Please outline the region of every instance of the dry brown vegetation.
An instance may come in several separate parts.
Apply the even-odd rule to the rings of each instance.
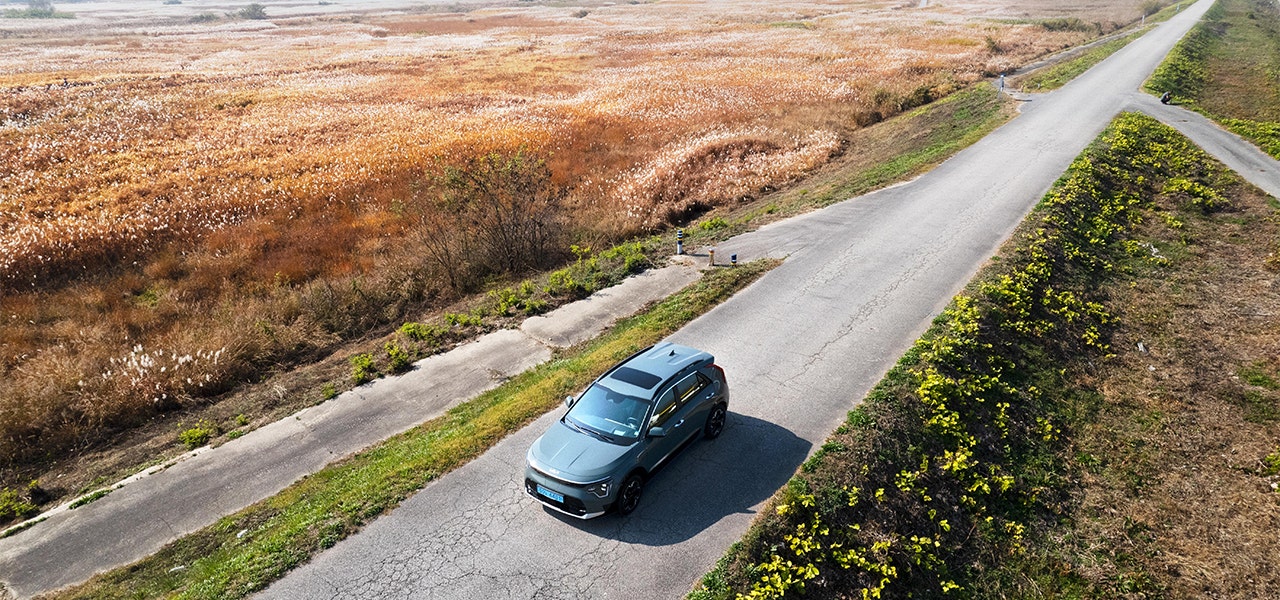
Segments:
[[[227,391],[270,372],[325,356],[345,341],[388,329],[504,277],[567,258],[569,243],[598,246],[675,223],[788,183],[848,148],[849,132],[1137,17],[1139,1],[1117,0],[1064,7],[1037,0],[988,0],[921,9],[901,2],[662,3],[568,7],[533,5],[477,7],[463,14],[306,14],[265,4],[269,21],[205,20],[199,3],[141,13],[127,3],[77,3],[75,20],[0,22],[0,468],[0,485],[24,482],[71,452],[103,447],[109,436],[164,414],[212,402]],[[448,170],[519,153],[547,169],[541,185],[553,205],[543,255],[528,263],[480,260],[458,281],[430,256],[442,230],[473,234],[482,225],[448,198]],[[1067,17],[1088,27],[1045,27],[1035,19]]]
[[[1153,223],[1142,232],[1161,247],[1179,249],[1175,268],[1113,292],[1114,305],[1124,306],[1114,344],[1117,356],[1096,383],[1105,398],[1098,421],[1080,433],[1076,451],[1086,465],[1076,526],[1062,545],[1076,552],[1070,559],[1083,577],[1097,582],[1135,579],[1134,587],[1162,590],[1170,598],[1272,598],[1280,596],[1280,573],[1275,568],[1280,552],[1280,497],[1272,486],[1280,479],[1267,473],[1266,456],[1280,452],[1280,295],[1276,269],[1267,260],[1280,235],[1275,206],[1263,193],[1241,190],[1232,197],[1232,212],[1214,217],[1189,219],[1180,232]],[[1111,559],[1097,560],[1091,555],[1101,547]]]

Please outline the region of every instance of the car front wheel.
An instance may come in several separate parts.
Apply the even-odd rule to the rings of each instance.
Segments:
[[[725,425],[727,413],[725,406],[721,404],[717,404],[712,409],[707,419],[704,429],[704,436],[708,439],[713,439],[719,436],[722,432]]]
[[[617,505],[617,510],[620,515],[627,515],[634,511],[639,502],[643,488],[643,478],[638,474],[632,474],[624,482],[620,490]]]

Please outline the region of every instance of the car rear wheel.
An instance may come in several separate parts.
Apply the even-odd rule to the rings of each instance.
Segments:
[[[704,429],[704,436],[708,439],[713,439],[719,436],[722,432],[725,425],[727,414],[725,406],[721,404],[717,404],[712,409],[707,419]]]
[[[624,482],[620,489],[619,496],[617,503],[617,510],[620,515],[627,515],[634,511],[639,502],[643,488],[643,478],[638,474],[631,474]]]

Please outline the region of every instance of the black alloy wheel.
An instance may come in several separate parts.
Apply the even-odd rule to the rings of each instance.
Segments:
[[[706,439],[713,439],[719,436],[722,432],[725,425],[727,414],[726,407],[722,404],[717,404],[712,409],[707,419],[704,429],[704,435]]]
[[[634,511],[638,505],[643,489],[643,478],[638,474],[631,474],[624,482],[620,490],[617,505],[617,510],[620,515],[627,515]]]

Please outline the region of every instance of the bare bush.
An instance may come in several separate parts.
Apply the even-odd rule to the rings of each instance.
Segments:
[[[428,230],[427,240],[433,257],[442,270],[448,274],[453,284],[465,283],[462,269],[477,269],[483,273],[520,273],[552,264],[557,254],[554,250],[563,236],[564,226],[560,212],[566,190],[552,183],[552,173],[543,160],[521,149],[512,154],[493,152],[466,160],[459,166],[446,166],[435,182],[440,195],[434,207],[440,216],[429,216],[423,221]]]

